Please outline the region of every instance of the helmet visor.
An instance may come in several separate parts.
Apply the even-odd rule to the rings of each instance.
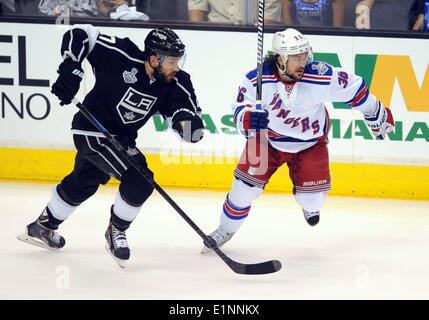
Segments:
[[[184,54],[184,55],[180,57],[170,56],[163,56],[160,63],[162,66],[171,69],[183,69],[186,59],[186,54]]]
[[[304,63],[307,64],[311,63],[313,60],[313,54],[310,46],[308,50],[309,51],[303,52],[307,54],[300,53],[302,54],[298,54],[288,55],[287,57],[287,61],[291,61],[296,64]]]

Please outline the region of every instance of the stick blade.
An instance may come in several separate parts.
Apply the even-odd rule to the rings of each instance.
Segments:
[[[233,260],[224,254],[217,246],[211,249],[231,268],[234,272],[239,274],[254,275],[259,275],[272,273],[276,272],[280,270],[282,266],[281,262],[277,260],[270,260],[262,263],[250,264],[240,263]]]
[[[272,260],[264,262],[253,264],[244,264],[233,261],[232,262],[234,263],[230,264],[230,266],[233,271],[239,274],[256,275],[258,275],[274,273],[280,270],[282,266],[281,262],[277,260]]]

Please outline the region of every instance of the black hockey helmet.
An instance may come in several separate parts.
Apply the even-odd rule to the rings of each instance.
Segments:
[[[181,40],[175,32],[169,28],[165,27],[160,27],[149,32],[144,42],[145,46],[145,51],[147,60],[151,55],[156,55],[160,58],[166,56],[182,57],[185,53],[185,46]]]

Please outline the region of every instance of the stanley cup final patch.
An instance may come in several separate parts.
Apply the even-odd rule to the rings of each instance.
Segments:
[[[318,75],[323,75],[330,69],[323,63],[318,63],[317,65],[315,64],[314,63],[311,67],[312,70],[316,70],[318,71]]]
[[[132,70],[130,71],[124,71],[123,74],[122,73],[125,83],[131,84],[137,82],[137,78],[136,75],[138,71],[136,68],[132,68]]]

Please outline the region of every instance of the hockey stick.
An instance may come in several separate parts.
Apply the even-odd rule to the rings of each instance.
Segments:
[[[276,260],[272,260],[255,264],[245,264],[234,261],[224,254],[216,245],[215,241],[207,236],[202,231],[189,217],[170,197],[148,174],[143,167],[140,166],[138,162],[128,155],[126,151],[118,142],[97,120],[89,111],[86,107],[75,98],[74,97],[73,102],[90,122],[97,128],[114,147],[117,151],[120,154],[125,158],[128,165],[133,166],[158,192],[182,217],[194,230],[215,253],[235,272],[239,274],[266,274],[278,271],[281,267],[280,261]]]
[[[262,110],[262,84],[263,62],[263,45],[264,23],[264,6],[265,0],[259,0],[258,5],[258,13],[257,36],[258,34],[257,43],[257,90],[256,105],[256,109]]]

